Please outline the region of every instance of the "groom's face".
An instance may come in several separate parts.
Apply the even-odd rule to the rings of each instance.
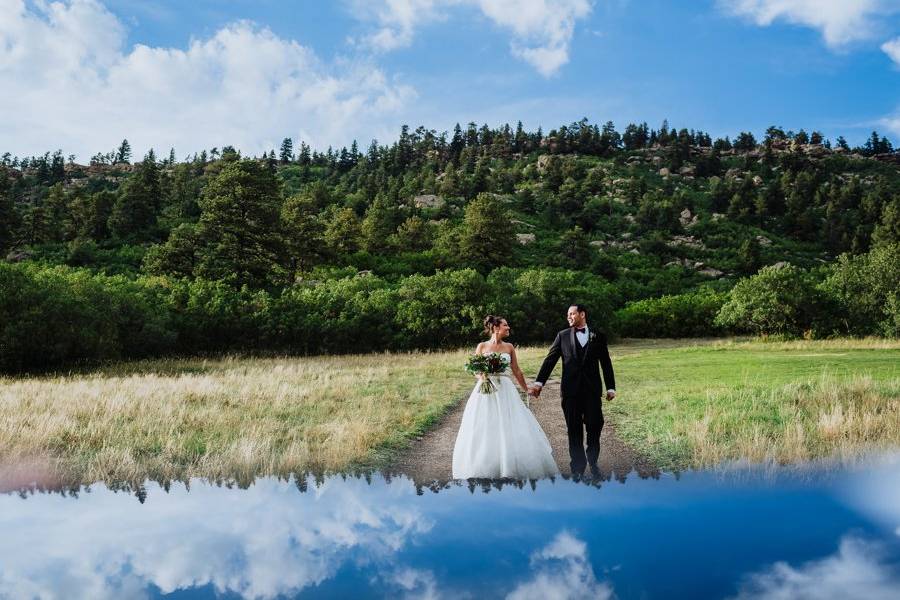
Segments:
[[[571,327],[584,327],[586,320],[586,313],[578,311],[577,306],[570,306],[567,313],[567,318],[568,322]]]

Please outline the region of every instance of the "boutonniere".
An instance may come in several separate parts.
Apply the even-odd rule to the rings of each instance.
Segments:
[[[589,334],[588,339],[589,342],[592,342],[596,340],[597,336],[598,335],[594,332],[592,330]]]

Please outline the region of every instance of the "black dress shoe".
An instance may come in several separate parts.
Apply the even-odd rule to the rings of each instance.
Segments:
[[[599,468],[597,464],[591,464],[590,466],[590,470],[592,477],[597,478],[601,477],[601,473]]]

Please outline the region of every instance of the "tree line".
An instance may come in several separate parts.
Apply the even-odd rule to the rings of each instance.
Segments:
[[[630,124],[620,134],[611,122],[600,126],[582,120],[544,133],[517,127],[458,126],[450,133],[404,127],[395,143],[317,151],[286,137],[279,150],[248,158],[229,145],[177,159],[173,150],[162,160],[152,151],[133,164],[129,142],[80,166],[60,152],[22,159],[4,155],[0,161],[0,252],[26,280],[53,282],[51,297],[80,286],[142,290],[125,314],[141,315],[141,302],[172,302],[172,290],[215,289],[224,297],[257,298],[249,304],[222,302],[234,310],[258,314],[263,308],[294,301],[323,320],[308,334],[333,339],[336,325],[299,298],[328,290],[345,290],[342,306],[354,306],[356,280],[380,283],[365,293],[384,300],[388,312],[402,305],[399,294],[414,282],[471,272],[501,290],[500,274],[517,279],[521,273],[572,273],[603,288],[605,315],[617,314],[618,332],[627,335],[695,335],[755,328],[717,318],[743,280],[779,262],[808,275],[837,262],[838,256],[859,257],[900,242],[900,170],[890,141],[874,132],[862,147],[852,148],[840,137],[832,143],[819,133],[768,128],[760,141],[750,132],[714,140],[702,131]],[[168,333],[146,347],[182,353],[235,347],[186,326],[191,318],[212,328],[219,317],[174,311],[150,329]],[[284,328],[280,316],[258,330],[229,323],[225,329],[248,333],[247,347],[339,352],[343,346],[287,340],[298,331]],[[432,343],[394,314],[380,313],[363,327],[378,349],[411,347],[376,332],[392,328],[422,346]],[[891,331],[886,325],[862,327],[828,327],[806,324],[770,330],[821,335]],[[544,334],[543,326],[523,310],[516,314],[529,340]],[[28,306],[6,286],[4,300],[9,320]],[[477,324],[475,309],[448,299],[446,305]],[[459,343],[474,332],[468,323],[441,344]],[[465,305],[482,310],[493,305],[473,301]],[[35,367],[36,361],[21,359],[15,365]],[[132,352],[110,350],[110,355],[133,356]],[[99,337],[114,347],[112,333]]]

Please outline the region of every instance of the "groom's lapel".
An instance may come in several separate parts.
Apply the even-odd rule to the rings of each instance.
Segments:
[[[577,357],[578,353],[576,345],[577,341],[576,339],[574,327],[569,329],[570,348],[570,352],[574,354],[575,357]]]

